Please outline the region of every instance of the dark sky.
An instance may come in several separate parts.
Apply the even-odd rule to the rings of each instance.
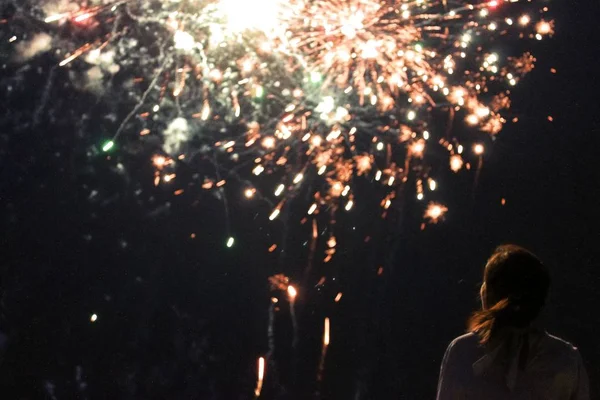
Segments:
[[[17,130],[17,120],[30,118],[44,80],[25,83],[37,89],[16,100],[2,94],[2,106],[12,111],[2,118],[0,137],[1,285],[2,294],[0,328],[9,338],[0,366],[0,385],[19,399],[58,398],[148,398],[247,399],[254,389],[256,358],[268,351],[267,330],[270,293],[266,277],[281,272],[301,280],[295,271],[305,263],[306,248],[292,245],[304,242],[308,227],[289,227],[286,258],[264,253],[276,232],[256,219],[256,209],[234,206],[232,220],[238,243],[231,251],[223,251],[224,231],[220,201],[212,198],[197,206],[186,196],[173,200],[169,210],[158,209],[170,195],[156,191],[155,205],[140,205],[127,192],[132,183],[97,159],[85,160],[76,150],[77,128],[51,118],[38,126]],[[315,381],[323,317],[332,317],[332,340],[320,389],[324,399],[433,399],[440,362],[447,343],[464,331],[465,319],[475,307],[483,262],[495,246],[512,241],[531,249],[551,267],[554,286],[545,319],[550,331],[578,345],[591,377],[594,398],[600,397],[599,291],[600,284],[599,207],[600,186],[598,86],[597,25],[598,6],[557,0],[552,5],[557,34],[534,49],[539,64],[515,92],[511,111],[520,121],[506,126],[486,155],[478,185],[468,178],[440,191],[450,210],[445,221],[420,232],[415,207],[409,200],[401,210],[403,222],[375,223],[367,211],[346,222],[345,243],[336,262],[329,266],[340,280],[299,295],[297,309],[301,339],[297,351],[291,351],[288,303],[282,304],[275,322],[277,371],[268,369],[263,398],[310,398],[317,388]],[[350,226],[374,230],[374,243],[366,246]],[[344,296],[338,307],[322,306],[321,299],[343,289]],[[87,186],[95,184],[108,194],[99,203],[88,199]],[[375,273],[379,265],[387,266],[381,277]],[[91,313],[98,313],[98,322],[89,323]],[[80,111],[73,103],[73,115]]]

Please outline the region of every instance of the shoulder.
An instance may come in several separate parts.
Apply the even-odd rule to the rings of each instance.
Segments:
[[[456,338],[450,343],[446,351],[446,357],[456,359],[458,358],[463,359],[465,358],[470,359],[475,355],[481,351],[478,336],[472,333],[467,333]]]
[[[574,355],[578,354],[578,350],[576,346],[567,341],[556,336],[550,334],[546,332],[544,336],[544,342],[546,347],[551,350],[569,355]]]
[[[468,380],[472,370],[472,365],[477,359],[481,357],[481,348],[480,348],[477,336],[473,334],[465,334],[454,339],[448,346],[444,356],[444,360],[442,364],[442,375],[447,377],[450,376],[455,380]]]
[[[479,340],[477,336],[473,333],[467,333],[456,338],[452,341],[448,347],[448,350],[452,349],[458,351],[463,350],[469,348],[475,348],[479,347]]]
[[[567,365],[577,365],[582,361],[577,347],[565,340],[547,333],[544,334],[543,343],[544,352],[555,359],[561,359]]]

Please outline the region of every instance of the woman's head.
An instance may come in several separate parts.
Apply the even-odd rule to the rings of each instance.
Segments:
[[[480,292],[483,306],[483,310],[474,314],[469,321],[469,330],[478,333],[483,343],[485,343],[498,332],[507,327],[524,328],[531,324],[539,314],[545,304],[550,284],[550,276],[548,270],[537,257],[530,252],[516,245],[505,245],[496,249],[485,266],[483,283]]]

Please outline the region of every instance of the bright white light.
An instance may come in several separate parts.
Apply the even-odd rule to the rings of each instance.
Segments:
[[[335,107],[335,103],[334,98],[330,96],[327,96],[323,98],[323,99],[318,105],[316,109],[316,111],[324,114],[328,114],[332,112]]]
[[[278,18],[281,7],[280,0],[256,0],[250,1],[228,0],[220,0],[217,6],[218,10],[224,15],[227,21],[227,29],[231,32],[238,33],[247,30],[258,30],[267,33],[271,32],[280,25]]]
[[[276,210],[275,208],[269,217],[269,220],[273,221],[273,220],[277,218],[280,213],[280,211],[277,207]]]
[[[350,211],[352,209],[353,205],[354,204],[352,200],[351,200],[346,204],[345,209],[346,211]]]
[[[196,43],[193,37],[189,33],[179,30],[175,32],[174,38],[175,48],[179,50],[184,50],[189,51],[194,47]]]
[[[280,196],[283,192],[285,188],[286,187],[282,184],[280,184],[274,192],[275,196]]]

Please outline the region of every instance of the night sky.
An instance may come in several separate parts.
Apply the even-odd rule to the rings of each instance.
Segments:
[[[232,221],[237,243],[230,249],[225,248],[221,199],[207,197],[195,202],[191,192],[173,199],[172,193],[153,188],[151,166],[143,164],[143,150],[129,152],[130,164],[140,166],[133,174],[112,169],[101,156],[86,155],[80,134],[82,127],[70,124],[90,106],[91,97],[75,97],[61,85],[53,85],[49,112],[35,113],[47,81],[34,70],[25,72],[16,95],[4,91],[14,65],[0,72],[2,114],[0,118],[0,331],[6,336],[0,342],[0,390],[6,399],[251,399],[256,381],[256,359],[268,352],[268,312],[272,295],[281,298],[275,318],[275,367],[268,365],[262,399],[434,399],[440,361],[449,342],[464,331],[466,318],[478,305],[478,290],[485,259],[498,244],[515,243],[531,249],[550,267],[553,278],[552,292],[544,318],[549,331],[578,345],[590,376],[593,399],[600,398],[600,313],[596,309],[600,301],[599,197],[600,193],[600,114],[598,106],[597,6],[556,0],[551,4],[558,34],[533,48],[539,63],[514,92],[511,116],[518,116],[518,123],[508,123],[484,157],[483,169],[476,185],[472,175],[442,177],[441,197],[450,210],[443,222],[420,229],[420,211],[410,198],[383,222],[368,205],[378,200],[365,187],[364,206],[341,224],[338,253],[332,263],[313,267],[329,269],[338,280],[300,290],[296,306],[300,339],[297,349],[291,349],[292,331],[285,294],[270,291],[268,277],[280,272],[301,283],[310,227],[299,223],[303,214],[292,209],[283,216],[287,223],[284,253],[265,250],[282,234],[264,221],[269,207],[232,200]],[[321,384],[316,381],[324,316],[331,317],[333,331]],[[133,179],[147,178],[141,189],[154,192],[155,202],[140,204],[132,194]],[[72,119],[52,116],[53,109],[67,110]],[[338,304],[323,301],[341,291],[344,296]],[[9,27],[0,24],[1,41],[5,41]],[[307,199],[298,198],[298,210],[306,210]],[[100,188],[97,197],[90,198],[90,187]],[[309,276],[311,282],[320,276],[318,269]],[[372,239],[364,244],[365,231]]]

